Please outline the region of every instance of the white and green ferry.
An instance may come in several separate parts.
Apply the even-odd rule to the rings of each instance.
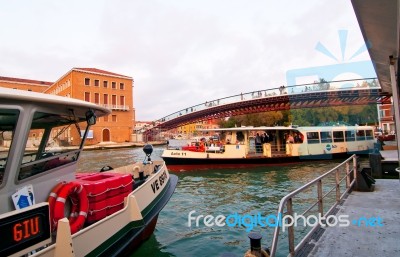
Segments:
[[[285,164],[309,160],[315,160],[328,159],[340,157],[344,158],[352,154],[368,154],[374,150],[376,140],[374,136],[373,127],[367,126],[326,126],[304,127],[293,126],[255,127],[248,126],[244,127],[224,128],[201,130],[204,134],[208,135],[203,142],[192,142],[189,146],[177,147],[170,145],[163,152],[162,157],[170,169],[175,171],[217,167],[236,167],[258,165],[274,165]]]

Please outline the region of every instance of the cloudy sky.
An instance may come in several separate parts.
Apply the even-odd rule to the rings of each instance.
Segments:
[[[278,87],[286,83],[286,72],[295,69],[336,64],[348,60],[364,43],[350,0],[306,0],[302,1],[288,0],[146,0],[67,0],[54,1],[50,0],[26,0],[12,1],[0,0],[0,26],[1,30],[0,51],[0,76],[13,77],[49,81],[54,81],[74,67],[93,67],[133,77],[134,81],[134,104],[137,120],[154,120],[190,106],[219,98],[251,91]],[[347,30],[347,44],[344,56],[340,47],[338,30]],[[315,49],[318,43],[323,45],[335,58],[330,57]],[[365,52],[352,59],[357,61],[370,59]]]

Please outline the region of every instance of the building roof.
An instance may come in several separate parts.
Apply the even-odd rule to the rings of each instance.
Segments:
[[[140,123],[143,124],[151,124],[154,122],[152,121],[135,121],[137,125],[138,124]]]
[[[6,77],[0,76],[0,81],[3,81],[12,83],[16,83],[31,84],[42,86],[49,86],[53,84],[53,82],[40,81],[27,79],[15,78],[10,77]]]
[[[89,73],[93,73],[97,74],[113,76],[125,78],[130,79],[132,79],[132,77],[127,76],[111,72],[95,68],[73,68],[72,70],[85,72]]]

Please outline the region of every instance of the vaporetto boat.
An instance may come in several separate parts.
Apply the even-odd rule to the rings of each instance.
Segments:
[[[207,135],[218,135],[219,140],[204,140],[201,142],[192,142],[189,146],[177,147],[170,145],[163,152],[162,157],[170,169],[175,171],[216,167],[236,167],[252,165],[279,164],[284,164],[308,160],[331,159],[329,158],[345,157],[350,154],[367,154],[373,151],[375,141],[373,127],[367,126],[325,126],[305,127],[291,126],[287,127],[283,126],[277,126],[273,127],[241,127],[200,130]]]
[[[96,123],[96,118],[110,114],[108,109],[86,102],[69,98],[25,91],[0,88],[0,229],[1,233],[0,248],[0,256],[61,256],[65,257],[80,256],[123,256],[128,255],[153,233],[160,212],[172,195],[177,184],[177,176],[170,175],[164,161],[151,161],[152,146],[147,144],[144,148],[146,159],[127,166],[114,168],[107,166],[100,172],[76,173],[77,163],[90,127]]]

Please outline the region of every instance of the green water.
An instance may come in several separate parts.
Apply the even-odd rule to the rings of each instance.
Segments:
[[[175,173],[179,178],[179,182],[174,194],[169,202],[160,214],[155,232],[138,250],[132,253],[132,257],[147,256],[174,256],[181,257],[194,256],[198,257],[205,256],[219,256],[223,253],[229,252],[242,257],[249,247],[248,233],[245,226],[230,227],[226,226],[220,227],[216,226],[208,227],[201,223],[198,228],[192,221],[192,227],[188,227],[188,215],[192,210],[197,211],[193,216],[201,215],[226,216],[236,213],[242,215],[249,214],[253,215],[259,212],[263,215],[276,214],[280,199],[286,194],[334,167],[343,160],[327,160],[319,162],[309,162],[288,166],[260,167],[245,169],[206,170]],[[102,151],[89,151],[82,154],[79,167],[80,171],[99,170],[103,165],[118,166],[137,160],[143,160],[144,156],[140,149],[118,149]],[[262,242],[263,247],[269,247],[272,239],[273,229],[256,227],[252,231],[260,231],[263,237]],[[286,248],[287,236],[283,234],[279,244],[279,256],[287,256]],[[156,147],[152,158],[159,159],[162,152],[162,147]],[[307,197],[299,200],[300,204],[308,201]]]

